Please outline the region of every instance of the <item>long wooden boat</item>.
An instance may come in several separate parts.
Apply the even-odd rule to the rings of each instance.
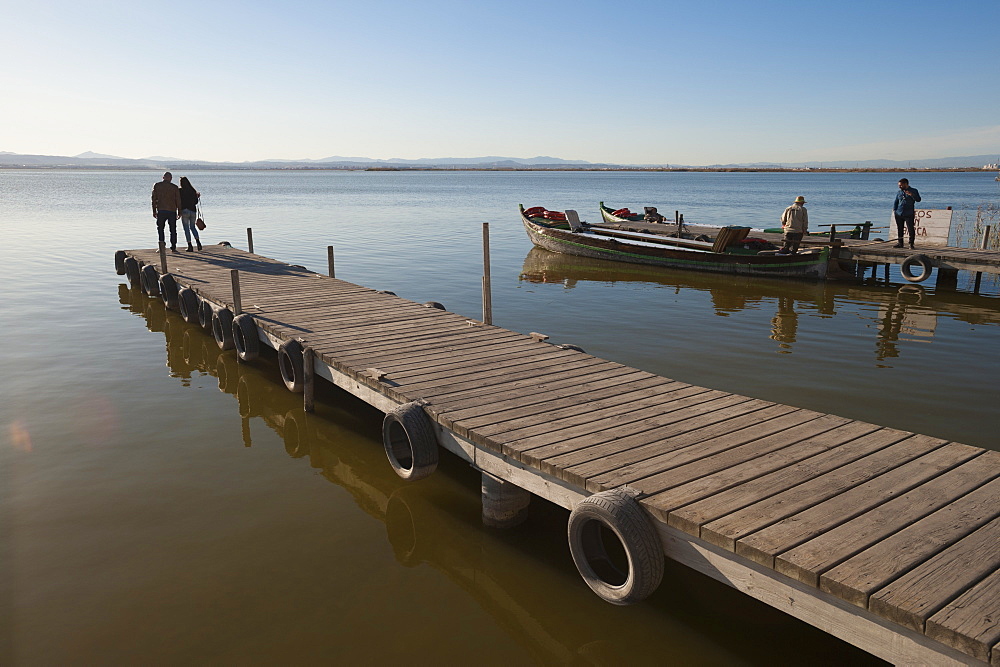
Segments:
[[[795,254],[784,255],[747,250],[740,244],[750,229],[745,227],[722,227],[715,240],[710,242],[674,238],[661,235],[599,228],[574,220],[576,212],[551,212],[539,207],[526,210],[519,204],[522,222],[530,240],[536,246],[553,252],[630,263],[744,275],[821,279],[826,277],[830,248],[813,249]]]

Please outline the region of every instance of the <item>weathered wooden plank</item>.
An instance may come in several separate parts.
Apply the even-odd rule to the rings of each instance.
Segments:
[[[402,355],[358,354],[345,359],[341,358],[342,363],[356,367],[366,367],[377,366],[392,374],[394,379],[414,373],[428,372],[432,369],[447,370],[454,372],[471,372],[486,365],[499,362],[504,359],[515,359],[523,355],[530,355],[536,350],[537,344],[530,341],[502,345],[488,343],[461,351],[437,351],[425,356],[417,355]]]
[[[467,395],[476,396],[493,391],[493,381],[504,388],[522,386],[529,392],[542,383],[567,380],[571,381],[582,374],[602,372],[613,366],[617,366],[626,372],[634,370],[613,362],[605,362],[594,358],[580,357],[571,361],[565,361],[548,359],[542,362],[535,362],[494,369],[491,375],[481,375],[472,379],[457,379],[452,378],[428,383],[407,383],[408,389],[418,392],[432,401],[432,410],[439,404],[446,410],[453,395],[460,401]]]
[[[665,403],[671,400],[671,389],[682,389],[687,386],[661,377],[637,381],[622,393],[590,401],[572,400],[568,405],[547,413],[532,412],[528,415],[497,421],[489,416],[479,419],[475,418],[454,422],[454,428],[459,431],[500,440],[511,434],[519,435],[544,433],[582,423],[592,423],[612,415],[621,415],[637,409],[639,405],[647,405],[651,402]]]
[[[480,385],[498,377],[511,378],[522,377],[534,377],[538,373],[546,369],[561,369],[571,365],[578,366],[599,363],[595,359],[578,355],[553,355],[546,351],[540,349],[535,352],[507,360],[502,364],[496,364],[491,368],[483,368],[459,374],[437,370],[404,376],[396,375],[393,379],[394,385],[415,392],[438,390],[444,391],[456,388],[466,388]]]
[[[582,414],[593,415],[601,409],[623,404],[634,405],[646,400],[656,400],[677,383],[658,376],[645,376],[633,381],[623,386],[615,394],[594,398],[576,394],[549,402],[538,401],[499,412],[491,412],[466,414],[454,420],[455,424],[487,434],[527,427],[544,422],[551,423],[565,417]]]
[[[473,405],[479,401],[490,402],[494,395],[500,396],[516,392],[529,398],[542,395],[547,395],[563,388],[594,381],[604,381],[613,377],[631,376],[644,372],[612,362],[598,361],[594,364],[585,364],[569,368],[566,372],[555,368],[549,372],[543,371],[526,379],[513,379],[507,382],[500,378],[497,382],[456,391],[436,391],[432,394],[437,410],[449,412]]]
[[[453,331],[449,332],[439,329],[435,331],[425,331],[413,334],[404,338],[395,336],[395,340],[360,341],[355,344],[344,342],[333,344],[322,343],[324,349],[328,350],[346,363],[350,363],[359,358],[377,358],[389,361],[401,360],[412,361],[424,357],[432,357],[453,356],[467,353],[472,354],[479,347],[522,349],[539,343],[518,334],[496,334],[492,332]]]
[[[870,596],[869,609],[880,616],[914,630],[923,631],[926,619],[1000,567],[1000,519],[995,519],[947,548]]]
[[[708,456],[712,451],[712,446],[703,443],[707,439],[724,444],[726,432],[737,430],[748,423],[761,422],[795,411],[787,406],[778,406],[765,401],[751,399],[722,406],[718,409],[689,415],[681,413],[672,415],[677,418],[670,424],[650,429],[647,434],[648,444],[633,446],[640,440],[634,436],[622,440],[614,439],[572,451],[568,450],[544,460],[542,468],[564,469],[567,480],[572,479],[589,488],[605,489],[624,485],[650,475],[656,475],[687,462]],[[645,465],[650,459],[639,460],[633,466],[623,465],[620,461],[631,459],[629,454],[637,449],[647,450],[657,449],[656,464]]]
[[[773,567],[775,556],[843,522],[851,519],[938,476],[977,455],[981,450],[963,445],[951,444],[939,448],[857,485],[760,529],[736,540],[736,553],[768,567]]]
[[[945,444],[943,440],[921,436],[912,436],[903,441],[839,468],[835,469],[790,489],[782,491],[702,526],[701,537],[714,544],[732,550],[736,549],[736,541],[768,525],[892,470]]]
[[[589,450],[556,456],[546,460],[549,464],[565,467],[588,480],[588,487],[604,489],[628,484],[634,487],[641,480],[653,480],[642,485],[643,493],[654,493],[676,483],[676,477],[670,470],[719,453],[776,432],[783,432],[819,417],[819,413],[763,402],[761,408],[690,431],[655,440],[651,444],[632,446],[638,439],[629,437],[625,443],[617,441]]]
[[[577,352],[560,350],[551,346],[542,346],[538,345],[522,351],[506,352],[489,359],[475,359],[470,362],[462,360],[430,368],[423,367],[411,370],[397,370],[391,379],[398,384],[409,382],[420,382],[435,378],[457,377],[461,375],[473,376],[494,370],[507,368],[523,362],[534,360],[568,361],[580,356]]]
[[[757,475],[753,466],[743,473],[750,478],[702,499],[670,511],[668,515],[662,514],[655,499],[648,499],[643,502],[654,515],[664,518],[672,525],[700,535],[702,525],[745,507],[798,486],[803,483],[843,467],[901,441],[908,437],[909,433],[892,429],[882,429],[861,437],[855,435],[861,428],[850,424],[823,435],[836,442],[841,432],[846,431],[849,439],[844,443],[772,471]],[[810,438],[807,444],[812,444],[816,441]]]
[[[928,636],[985,662],[989,660],[991,647],[1000,640],[1000,570],[997,570],[926,620],[926,632]]]
[[[1000,480],[993,480],[935,512],[877,543],[824,573],[820,577],[820,588],[860,607],[867,607],[869,596],[875,591],[884,587],[899,576],[1000,515]]]
[[[542,433],[524,432],[504,435],[504,451],[511,456],[519,457],[523,451],[557,443],[564,439],[573,441],[582,449],[608,442],[614,438],[619,422],[625,425],[638,422],[646,424],[648,437],[653,439],[697,429],[709,423],[726,419],[733,414],[728,409],[735,406],[735,412],[760,408],[761,403],[754,403],[742,396],[687,386],[676,391],[677,398],[664,405],[654,405],[609,419],[602,418],[598,420],[571,425],[561,425],[561,430]]]
[[[811,585],[818,586],[820,574],[881,540],[934,512],[989,481],[1000,476],[1000,452],[983,452],[979,456],[886,503],[783,553],[775,559],[775,567],[779,572]]]
[[[602,373],[579,376],[539,386],[532,391],[522,385],[506,391],[497,387],[493,395],[480,394],[473,398],[450,403],[448,411],[440,414],[444,422],[451,423],[467,418],[498,417],[529,414],[520,411],[526,410],[545,411],[563,407],[567,401],[579,401],[583,397],[606,394],[612,389],[624,391],[635,382],[649,379],[650,374],[640,371],[628,372],[624,369],[612,369]]]

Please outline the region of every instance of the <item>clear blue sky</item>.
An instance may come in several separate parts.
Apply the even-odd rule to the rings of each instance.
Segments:
[[[134,158],[157,155],[217,161],[340,156],[394,158],[544,155],[595,162],[681,164],[925,158],[1000,153],[1000,1],[832,2],[684,2],[408,1],[165,2],[32,0],[4,3],[0,66],[0,151],[69,155],[92,151]]]

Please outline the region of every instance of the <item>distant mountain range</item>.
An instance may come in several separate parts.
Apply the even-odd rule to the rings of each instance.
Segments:
[[[0,151],[0,168],[177,169],[363,169],[386,170],[421,169],[485,169],[502,170],[525,169],[651,169],[661,168],[684,169],[841,169],[978,168],[998,161],[998,155],[983,155],[901,161],[897,160],[879,160],[790,163],[749,163],[702,165],[658,164],[627,165],[591,162],[543,156],[524,158],[492,156],[465,158],[378,159],[334,156],[320,159],[273,159],[239,162],[217,162],[160,156],[132,159],[87,151],[75,156],[31,155]]]

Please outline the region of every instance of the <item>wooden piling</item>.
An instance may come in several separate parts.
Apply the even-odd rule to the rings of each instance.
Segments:
[[[492,307],[491,288],[490,265],[489,236],[489,223],[483,223],[483,259],[484,269],[482,281],[483,299],[483,324],[492,325]]]
[[[252,228],[248,227],[247,230],[248,248],[248,252],[254,253],[253,237],[252,232]]]
[[[239,271],[238,269],[230,269],[232,289],[234,308],[234,316],[242,315],[242,310],[240,284]]]
[[[303,407],[305,411],[310,413],[314,412],[315,373],[315,354],[312,347],[306,347],[303,351]]]
[[[334,246],[330,245],[332,246],[327,246],[328,264],[328,274],[331,278],[335,278]]]
[[[162,276],[168,273],[167,267],[166,252],[166,246],[164,242],[160,242],[159,246],[160,272]]]

